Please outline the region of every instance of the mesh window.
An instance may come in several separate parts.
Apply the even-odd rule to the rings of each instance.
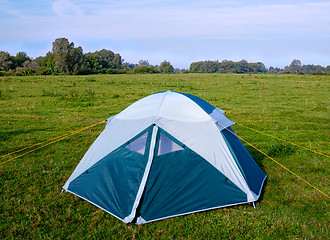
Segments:
[[[134,152],[135,152],[139,153],[143,155],[145,154],[145,150],[147,138],[148,136],[148,132],[145,132],[144,134],[132,142],[127,145],[126,148]]]
[[[158,154],[157,153],[158,157],[160,155],[166,154],[172,152],[183,150],[185,150],[184,149],[169,138],[164,135],[165,134],[160,133],[159,143]]]

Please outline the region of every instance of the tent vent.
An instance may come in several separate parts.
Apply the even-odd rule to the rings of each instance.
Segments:
[[[158,154],[157,153],[158,157],[160,155],[166,154],[172,152],[184,150],[183,148],[166,136],[164,134],[160,133],[159,143]]]
[[[145,154],[145,150],[147,138],[148,136],[148,132],[145,132],[144,134],[132,142],[127,145],[126,148],[134,152],[136,152],[143,155]]]

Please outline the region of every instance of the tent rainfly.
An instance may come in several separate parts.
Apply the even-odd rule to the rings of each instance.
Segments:
[[[72,174],[63,187],[63,189],[95,205],[126,223],[134,222],[140,224],[201,211],[257,201],[260,196],[263,183],[267,176],[258,166],[231,128],[234,123],[224,116],[224,111],[214,107],[205,101],[193,95],[176,92],[168,91],[153,94],[136,102],[118,114],[108,119],[105,128],[86,153]]]

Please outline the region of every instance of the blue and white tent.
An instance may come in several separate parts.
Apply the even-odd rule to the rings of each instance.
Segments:
[[[235,124],[224,116],[224,111],[214,107],[205,101],[193,95],[176,92],[168,91],[154,94],[139,100],[118,114],[108,119],[104,130],[91,146],[63,187],[67,191],[72,193],[86,200],[95,205],[126,223],[135,222],[139,224],[176,216],[223,207],[257,201],[261,193],[262,186],[266,176],[259,167],[238,138],[233,134],[230,126]]]

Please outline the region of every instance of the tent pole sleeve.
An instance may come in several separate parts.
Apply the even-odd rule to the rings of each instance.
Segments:
[[[152,163],[154,155],[155,143],[156,145],[156,139],[158,128],[159,127],[155,126],[154,125],[152,133],[150,146],[148,160],[143,177],[136,196],[131,213],[123,220],[125,223],[129,223],[130,222],[134,219],[136,214],[136,210],[139,204],[145,187],[150,170]]]

